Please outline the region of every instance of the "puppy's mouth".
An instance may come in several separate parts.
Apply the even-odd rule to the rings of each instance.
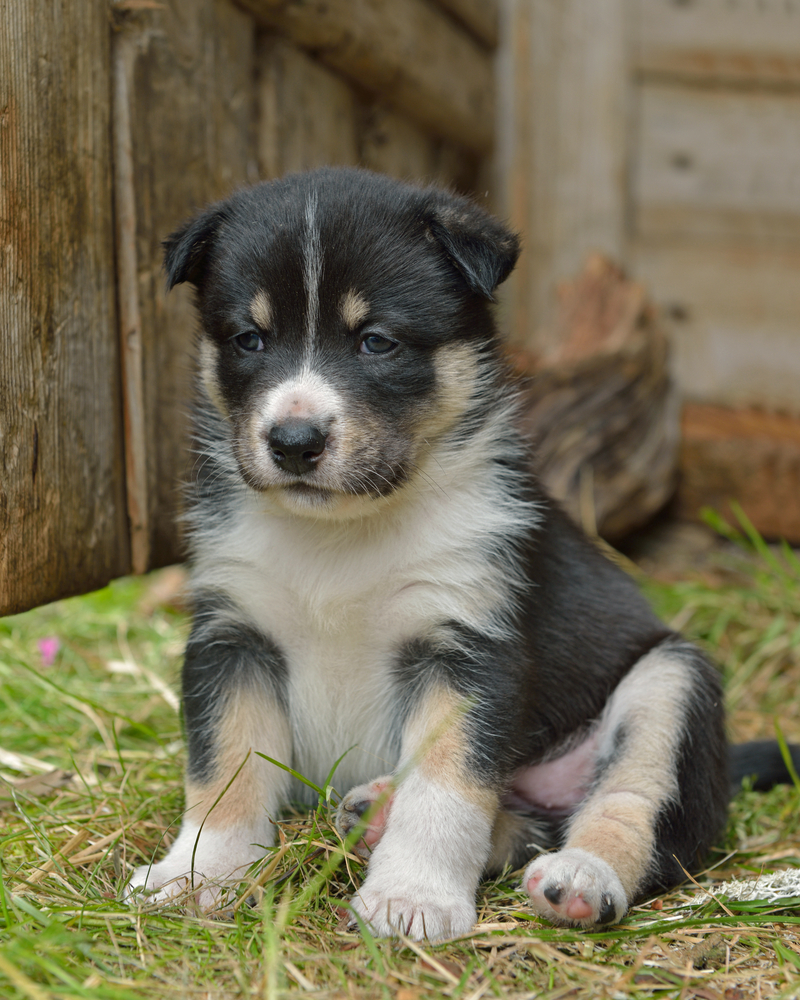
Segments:
[[[333,498],[334,491],[328,487],[316,486],[306,482],[300,481],[287,484],[282,484],[276,487],[293,497],[300,499],[306,499],[319,502],[328,502]]]

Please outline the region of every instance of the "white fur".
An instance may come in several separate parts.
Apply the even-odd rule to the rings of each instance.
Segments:
[[[609,864],[587,851],[577,848],[568,848],[561,851],[542,855],[529,865],[524,875],[523,884],[527,889],[533,909],[541,916],[554,923],[566,923],[589,927],[598,923],[607,898],[614,910],[613,921],[618,923],[626,913],[628,902],[620,880]],[[558,902],[549,901],[543,892],[548,888],[561,890],[562,895]],[[580,916],[576,915],[575,906],[580,908]],[[584,907],[588,907],[589,913],[583,913]]]
[[[211,910],[225,904],[228,886],[242,878],[250,864],[259,859],[273,840],[272,826],[265,820],[254,827],[231,826],[221,830],[200,829],[199,823],[184,818],[179,835],[165,859],[154,865],[143,865],[136,869],[126,889],[126,895],[134,901],[142,898],[148,902],[167,902],[179,896],[193,896],[201,910]]]
[[[289,709],[294,742],[294,766],[316,783],[324,780],[333,761],[355,744],[339,768],[335,783],[341,791],[393,768],[397,761],[396,707],[390,698],[391,672],[399,648],[414,637],[434,636],[442,621],[458,620],[494,633],[504,630],[503,612],[513,600],[516,581],[486,558],[487,545],[532,522],[534,512],[523,504],[510,501],[485,471],[481,475],[467,448],[441,463],[433,463],[395,505],[376,503],[374,516],[342,523],[288,515],[275,509],[267,495],[242,493],[240,513],[229,524],[201,533],[193,585],[228,594],[252,622],[273,638],[288,660]]]
[[[400,932],[414,939],[438,940],[467,933],[476,921],[475,895],[479,879],[490,852],[491,824],[479,809],[452,790],[427,779],[414,770],[398,787],[384,834],[371,855],[367,877],[352,901],[354,911],[368,923],[377,935],[390,935]]]
[[[296,375],[277,385],[266,397],[253,418],[259,434],[290,417],[296,417],[307,420],[322,420],[329,422],[341,419],[344,411],[344,402],[341,396],[321,374],[310,370],[307,365]]]
[[[310,356],[319,321],[319,289],[322,273],[322,249],[319,229],[316,220],[316,214],[318,202],[316,191],[307,200],[305,208],[305,224],[306,230],[303,248],[304,277],[307,299],[306,328],[308,351]]]

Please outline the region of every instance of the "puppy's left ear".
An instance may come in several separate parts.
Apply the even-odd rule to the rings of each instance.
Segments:
[[[507,278],[516,263],[520,250],[519,238],[486,211],[464,198],[437,192],[428,221],[429,229],[472,290],[492,301],[495,288]]]

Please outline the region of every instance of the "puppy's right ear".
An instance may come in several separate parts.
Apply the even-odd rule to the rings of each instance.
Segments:
[[[163,241],[164,253],[164,266],[167,277],[167,289],[171,290],[177,284],[187,282],[199,287],[202,281],[207,255],[214,243],[221,225],[225,219],[227,214],[223,206],[212,206],[186,222]]]

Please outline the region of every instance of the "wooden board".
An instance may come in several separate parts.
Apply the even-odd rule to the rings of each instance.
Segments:
[[[738,523],[729,506],[731,500],[737,501],[760,532],[769,539],[783,538],[795,544],[800,542],[800,421],[754,410],[732,410],[711,406],[691,405],[684,408],[682,423],[681,473],[676,512],[680,516],[695,520],[703,507],[710,507],[722,514],[737,528]]]
[[[110,145],[109,28],[106,9],[89,0],[55,5],[44,0],[31,0],[6,6],[0,34],[0,139],[2,279],[0,283],[0,530],[0,614],[16,611],[63,596],[93,589],[129,570],[114,290],[114,252]]]
[[[422,0],[309,0],[303,3],[288,3],[284,0],[239,0],[240,4],[253,13],[263,26],[278,29],[301,47],[313,52],[313,56],[415,120],[427,131],[445,136],[480,154],[489,151],[493,142],[494,78],[491,58],[485,49],[441,11]]]
[[[498,38],[499,5],[497,0],[435,0],[439,5],[453,15],[468,28],[478,41],[490,48],[497,46]]]
[[[467,151],[448,141],[429,137],[410,121],[381,105],[372,105],[364,109],[360,133],[360,155],[362,165],[405,181],[444,184],[465,192],[471,191],[475,185],[479,160]]]
[[[258,101],[257,140],[259,171],[264,179],[273,179],[290,172],[326,165],[356,165],[359,159],[359,106],[349,85],[339,76],[317,62],[293,45],[276,36],[264,35],[260,41],[257,56],[257,97]]]
[[[143,337],[151,565],[162,565],[182,557],[176,516],[180,507],[180,485],[189,460],[186,445],[189,387],[193,363],[196,323],[190,288],[182,286],[165,295],[161,242],[188,214],[229,193],[237,185],[257,178],[253,130],[255,29],[251,18],[226,0],[171,0],[170,4],[132,16],[126,29],[135,33],[140,53],[134,69],[132,120],[137,226],[137,253]]]
[[[683,77],[703,81],[782,86],[800,84],[800,6],[792,0],[694,0],[687,2],[672,0],[633,0],[636,11],[636,59],[638,68],[644,73]]]
[[[640,89],[633,192],[637,232],[650,236],[662,235],[743,237],[761,240],[774,237],[800,240],[800,91],[784,93],[769,91],[755,92],[646,83]]]
[[[498,172],[507,185],[504,212],[524,235],[523,256],[509,287],[512,338],[518,345],[547,350],[541,331],[552,327],[557,283],[579,272],[589,252],[600,251],[617,260],[623,260],[625,247],[627,106],[629,75],[626,0],[510,0],[503,26],[501,77],[501,144]]]
[[[759,245],[640,240],[633,246],[633,273],[647,284],[662,313],[672,338],[679,384],[690,398],[734,406],[762,406],[800,412],[800,250]]]

